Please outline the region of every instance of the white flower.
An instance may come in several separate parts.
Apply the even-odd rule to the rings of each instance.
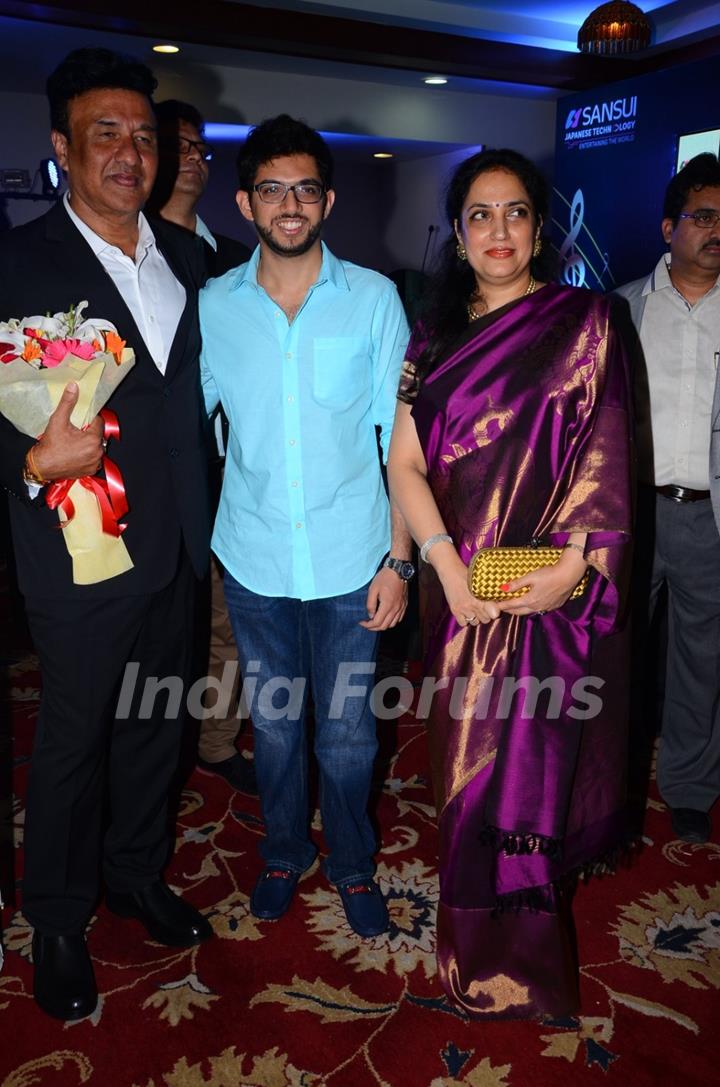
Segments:
[[[102,333],[110,331],[117,334],[117,327],[111,322],[95,318],[91,319],[81,320],[83,311],[89,303],[85,300],[78,304],[74,311],[74,323],[69,333],[78,339],[89,342],[96,340],[102,342],[103,338]]]
[[[111,322],[100,319],[82,319],[83,312],[88,305],[88,300],[83,300],[76,306],[72,306],[68,312],[59,312],[52,315],[33,315],[20,319],[13,318],[6,322],[0,322],[0,335],[4,342],[11,342],[19,347],[21,353],[25,340],[24,329],[32,329],[44,339],[53,340],[71,337],[84,342],[103,341],[103,333],[110,331],[117,333],[117,329]]]
[[[10,326],[15,322],[8,322],[6,323],[0,323],[0,355],[12,357],[13,355],[18,356],[22,354],[24,347],[26,338],[21,330]]]

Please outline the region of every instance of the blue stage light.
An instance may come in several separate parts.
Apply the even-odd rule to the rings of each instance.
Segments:
[[[53,158],[48,158],[41,161],[40,168],[43,195],[52,195],[58,192],[62,180],[61,173],[57,164]]]

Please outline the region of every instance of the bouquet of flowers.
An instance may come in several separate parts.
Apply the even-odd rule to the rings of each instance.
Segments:
[[[86,427],[99,412],[105,417],[106,437],[120,437],[115,413],[101,410],[136,361],[110,321],[83,318],[86,300],[66,312],[0,322],[0,412],[21,432],[39,439],[68,382],[78,383],[79,395],[70,420],[79,428]],[[52,482],[46,493],[47,506],[57,509],[65,542],[72,559],[74,584],[93,584],[127,571],[134,566],[120,534],[125,526],[118,522],[127,509],[122,481],[117,467],[107,457],[103,458],[104,479],[98,476]]]

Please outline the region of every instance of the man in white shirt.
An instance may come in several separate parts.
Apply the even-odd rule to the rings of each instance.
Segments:
[[[651,274],[618,290],[627,299],[642,346],[645,366],[639,368],[636,385],[640,491],[637,546],[638,596],[643,573],[649,597],[648,617],[654,612],[661,587],[667,587],[669,607],[667,667],[657,777],[661,795],[670,808],[676,837],[689,842],[706,842],[711,835],[710,809],[720,793],[720,445],[716,445],[720,400],[717,372],[720,341],[720,165],[715,155],[705,154],[692,159],[667,186],[661,231],[671,253],[662,257]]]
[[[112,457],[122,476],[129,506],[123,536],[133,568],[95,585],[76,585],[56,514],[45,505],[45,483],[96,474],[102,458],[101,427],[78,430],[69,421],[78,392],[69,385],[41,437],[26,437],[0,416],[0,481],[12,496],[11,519],[20,586],[42,675],[42,693],[28,786],[22,909],[33,928],[34,997],[42,1009],[56,1018],[74,1021],[94,1012],[98,992],[83,932],[99,898],[98,873],[103,870],[106,906],[118,916],[140,920],[155,942],[188,948],[212,935],[208,920],[165,885],[160,874],[169,854],[168,793],[179,756],[184,714],[160,696],[148,711],[140,701],[148,678],[187,675],[195,582],[207,569],[209,529],[206,448],[197,369],[200,343],[196,296],[205,272],[196,245],[160,222],[151,226],[141,212],[157,170],[156,128],[151,99],[156,80],[145,66],[101,48],[72,52],[48,78],[53,147],[69,184],[68,197],[41,217],[0,237],[0,292],[4,318],[63,311],[86,300],[88,317],[110,320],[135,354],[135,364],[107,404],[118,416],[121,440],[112,442]],[[127,664],[136,674],[135,698],[122,712],[117,703]]]

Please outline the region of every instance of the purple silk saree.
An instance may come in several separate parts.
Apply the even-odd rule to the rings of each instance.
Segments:
[[[441,898],[438,917],[438,965],[448,995],[472,1016],[526,1018],[543,1014],[566,1015],[578,1011],[578,973],[570,907],[573,875],[602,863],[623,843],[628,661],[624,616],[631,524],[631,465],[627,370],[622,347],[609,320],[609,302],[587,291],[550,285],[471,326],[423,383],[412,411],[428,467],[428,479],[449,533],[466,563],[478,547],[528,544],[533,537],[561,545],[572,531],[588,532],[586,555],[593,569],[585,595],[544,616],[504,616],[487,626],[460,628],[450,612],[432,568],[424,568],[425,674],[439,682],[428,711],[430,755],[439,816]]]

